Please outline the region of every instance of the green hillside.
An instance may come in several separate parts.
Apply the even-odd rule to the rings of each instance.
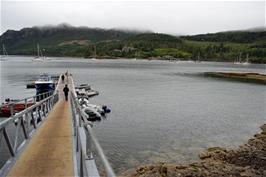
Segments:
[[[266,40],[266,31],[251,32],[247,31],[231,31],[227,32],[222,32],[216,33],[202,34],[191,36],[183,36],[182,38],[184,39],[196,41],[201,41],[201,42],[205,41],[212,42],[224,42],[243,43],[252,43],[260,41],[265,42]]]
[[[82,46],[99,41],[114,40],[120,40],[132,36],[138,33],[132,31],[128,32],[120,30],[108,30],[95,28],[79,27],[73,27],[65,24],[53,27],[41,27],[25,28],[19,31],[9,30],[4,33],[0,38],[0,43],[4,43],[10,54],[32,54],[36,53],[36,46],[38,42],[41,46],[41,47],[46,49],[48,55],[52,55],[54,51],[59,50],[58,56],[62,55],[61,51],[69,48],[64,45],[71,44],[78,44],[75,48],[79,48],[81,44]]]
[[[97,58],[141,58],[162,59],[177,58],[185,60],[191,59],[196,60],[221,61],[235,61],[238,57],[244,61],[248,55],[250,62],[259,63],[266,63],[266,31],[251,32],[245,31],[225,32],[209,34],[205,34],[190,36],[181,36],[179,37],[165,34],[130,31],[97,29],[98,28],[75,27],[64,25],[53,27],[41,27],[25,28],[19,31],[9,30],[4,33],[0,38],[0,42],[4,44],[9,54],[26,55],[36,55],[36,46],[38,42],[46,56],[75,56],[88,58],[95,57],[95,51]]]

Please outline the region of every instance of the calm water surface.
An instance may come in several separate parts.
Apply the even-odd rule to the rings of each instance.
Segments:
[[[161,162],[177,162],[192,161],[198,158],[197,154],[205,148],[213,146],[222,146],[232,148],[236,147],[244,142],[255,133],[259,131],[259,126],[265,122],[265,105],[266,93],[265,86],[256,84],[226,81],[221,79],[205,78],[196,74],[207,71],[245,71],[265,73],[265,65],[257,65],[241,66],[228,63],[175,63],[160,61],[112,60],[91,60],[68,58],[54,58],[50,61],[44,62],[32,62],[30,57],[10,57],[8,61],[1,62],[1,103],[6,97],[19,98],[34,95],[34,90],[25,90],[25,83],[35,79],[39,74],[46,73],[53,75],[57,75],[67,70],[74,75],[75,84],[90,83],[92,87],[100,92],[99,96],[91,100],[92,103],[105,104],[111,107],[112,112],[106,120],[94,125],[94,130],[105,152],[116,172],[120,173],[126,170],[146,163]]]

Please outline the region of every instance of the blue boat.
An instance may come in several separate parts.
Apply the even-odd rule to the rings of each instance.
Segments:
[[[41,74],[43,75],[40,75],[39,79],[35,81],[36,95],[38,95],[46,92],[50,92],[55,90],[55,84],[54,80],[50,76],[46,74]]]

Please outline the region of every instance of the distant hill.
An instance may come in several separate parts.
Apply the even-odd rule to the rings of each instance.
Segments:
[[[35,27],[29,28],[24,28],[18,31],[13,30],[9,30],[4,33],[0,36],[0,43],[4,43],[7,49],[9,49],[10,53],[18,53],[22,52],[31,48],[36,48],[37,42],[44,48],[61,45],[77,41],[82,41],[86,43],[92,43],[100,41],[115,40],[119,40],[124,39],[131,36],[139,34],[139,32],[134,31],[130,31],[116,30],[112,29],[108,30],[96,28],[79,27],[75,27],[68,25],[63,24],[56,26]]]
[[[85,27],[75,27],[65,24],[56,26],[52,26],[25,28],[19,31],[9,30],[4,33],[0,36],[0,43],[4,44],[9,54],[22,55],[37,55],[36,46],[38,43],[46,56],[72,56],[89,58],[93,57],[102,58],[143,58],[162,59],[177,58],[187,60],[229,61],[233,61],[240,60],[245,61],[248,55],[250,62],[261,63],[266,63],[266,30],[237,31],[233,31],[187,36],[175,36],[166,34],[128,30],[91,28]]]
[[[251,43],[261,41],[266,41],[266,31],[259,31],[261,30],[255,31],[232,31],[215,33],[203,34],[196,35],[190,36],[183,36],[182,38],[184,39],[198,41],[218,42],[226,42],[245,43]]]
[[[124,40],[128,45],[131,45],[137,48],[145,48],[149,47],[150,49],[157,48],[176,48],[181,42],[182,44],[182,40],[177,37],[165,34],[157,33],[142,33],[144,34],[139,34],[128,38]]]

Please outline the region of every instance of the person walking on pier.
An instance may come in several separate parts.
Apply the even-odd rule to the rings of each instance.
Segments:
[[[67,85],[66,84],[63,90],[65,96],[65,100],[68,101],[68,95],[69,89]]]
[[[65,79],[64,75],[65,74],[61,75],[62,83],[64,83],[64,77]]]

